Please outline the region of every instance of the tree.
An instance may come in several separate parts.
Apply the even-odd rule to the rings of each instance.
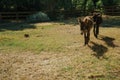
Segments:
[[[94,5],[94,8],[96,8],[96,3],[100,0],[92,0]]]
[[[118,0],[102,0],[104,6],[110,6],[119,5],[120,3],[120,1]]]

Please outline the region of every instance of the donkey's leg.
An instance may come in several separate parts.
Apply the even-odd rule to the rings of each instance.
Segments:
[[[95,23],[94,26],[93,31],[95,37]]]
[[[97,24],[96,27],[96,33],[95,37],[98,38],[99,32],[99,24]]]
[[[99,35],[99,23],[96,27],[96,34]]]
[[[90,39],[90,29],[87,33],[87,45]]]
[[[95,37],[97,38],[96,31],[96,24],[94,24],[94,27],[93,32]]]
[[[87,37],[85,31],[84,33],[84,45],[88,44],[87,43]]]

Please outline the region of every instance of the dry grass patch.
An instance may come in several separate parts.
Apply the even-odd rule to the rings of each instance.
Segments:
[[[91,35],[90,39],[91,39],[88,46],[83,46],[83,37],[80,33],[79,29],[79,25],[66,24],[56,23],[55,23],[51,22],[53,23],[32,24],[29,25],[34,25],[35,28],[26,28],[22,30],[16,30],[18,31],[11,30],[7,30],[0,32],[0,79],[3,80],[119,80],[120,76],[119,77],[120,71],[120,36],[119,38],[120,31],[119,26],[109,27],[100,27],[100,34],[98,39],[97,39],[93,36],[93,32],[91,30]],[[24,37],[25,32],[31,36],[27,38]]]

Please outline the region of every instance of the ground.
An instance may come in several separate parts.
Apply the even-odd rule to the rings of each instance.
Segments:
[[[101,25],[100,30],[100,34],[97,40],[93,35],[93,32],[91,31],[90,41],[88,45],[84,47],[84,42],[83,37],[80,33],[79,26],[75,20],[73,19],[69,21],[59,22],[36,23],[28,24],[29,23],[16,24],[9,26],[11,25],[5,24],[1,24],[0,33],[1,37],[0,38],[0,80],[119,80],[120,78],[120,36],[119,38],[120,31],[120,27],[118,19],[116,21],[116,18],[113,18],[108,20],[104,19],[105,22]],[[23,37],[25,33],[31,35],[27,38]],[[111,23],[112,19],[116,22],[112,23]],[[74,20],[74,22],[71,21]]]

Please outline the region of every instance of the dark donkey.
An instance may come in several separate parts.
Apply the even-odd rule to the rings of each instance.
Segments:
[[[85,17],[82,21],[80,17],[78,18],[78,22],[80,25],[81,34],[84,34],[84,38],[85,42],[84,43],[85,45],[88,44],[88,43],[90,39],[90,31],[93,25],[93,21],[92,18],[87,16],[88,17]]]
[[[93,13],[94,28],[93,31],[94,32],[94,36],[97,38],[99,34],[99,27],[102,22],[102,14],[97,12]]]

